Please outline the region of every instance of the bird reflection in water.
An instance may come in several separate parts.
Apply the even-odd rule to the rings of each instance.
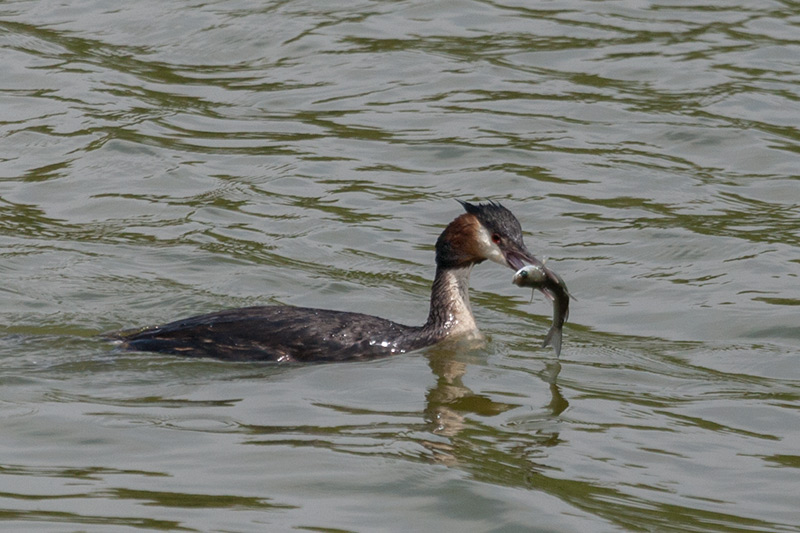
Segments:
[[[501,441],[519,439],[521,433],[516,431],[504,431],[500,428],[480,422],[470,415],[485,418],[494,417],[526,405],[495,401],[488,395],[474,392],[462,382],[470,363],[470,350],[453,350],[453,346],[448,344],[428,352],[430,368],[437,377],[437,382],[426,394],[425,417],[431,432],[442,439],[426,439],[420,443],[433,453],[436,462],[452,466],[463,462],[474,463],[473,455],[482,453],[473,444],[481,440]],[[558,361],[546,362],[544,368],[536,375],[550,386],[550,401],[541,412],[531,418],[530,412],[524,416],[525,424],[542,420],[549,426],[552,419],[559,416],[569,405],[556,382],[562,366]],[[558,432],[542,428],[536,431],[534,435],[526,435],[525,441],[531,436],[536,446],[552,446],[561,442]]]

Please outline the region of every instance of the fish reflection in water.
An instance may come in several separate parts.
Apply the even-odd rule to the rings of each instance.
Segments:
[[[562,330],[569,313],[569,301],[571,296],[564,281],[557,273],[546,267],[543,262],[524,266],[514,274],[512,281],[515,285],[540,290],[553,304],[553,320],[552,325],[543,342],[542,347],[552,345],[556,355],[560,355],[562,340]]]

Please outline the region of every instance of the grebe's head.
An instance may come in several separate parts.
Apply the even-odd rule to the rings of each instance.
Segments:
[[[521,225],[515,216],[507,209],[498,203],[492,202],[480,204],[472,204],[458,200],[467,212],[451,222],[440,236],[436,245],[436,253],[437,265],[441,267],[456,267],[479,263],[488,259],[516,270],[528,264],[542,264],[527,249],[523,241]]]

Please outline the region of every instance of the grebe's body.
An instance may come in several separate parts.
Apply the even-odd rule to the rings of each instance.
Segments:
[[[132,333],[117,334],[125,349],[234,360],[247,360],[315,362],[367,359],[398,354],[422,348],[451,337],[477,333],[477,326],[469,302],[469,276],[473,266],[488,259],[517,270],[528,264],[540,262],[524,247],[520,223],[510,211],[497,203],[476,204],[461,202],[466,211],[447,226],[436,243],[436,274],[433,282],[429,315],[425,324],[417,327],[403,325],[378,317],[350,312],[283,306],[249,307],[196,316]]]

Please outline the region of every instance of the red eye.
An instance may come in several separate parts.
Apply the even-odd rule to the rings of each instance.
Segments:
[[[492,237],[492,241],[496,244],[499,244],[501,240],[501,236],[497,233],[493,233],[491,239]]]

